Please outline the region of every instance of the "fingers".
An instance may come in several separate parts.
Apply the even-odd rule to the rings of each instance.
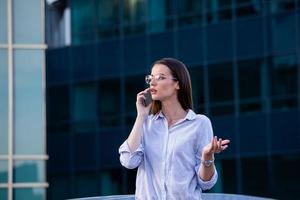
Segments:
[[[229,142],[230,144],[230,140],[227,139],[223,140],[222,139],[222,138],[217,139],[217,136],[215,136],[212,141],[212,151],[215,153],[219,153],[227,149],[228,147]]]

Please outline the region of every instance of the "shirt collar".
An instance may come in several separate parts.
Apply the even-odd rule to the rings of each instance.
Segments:
[[[195,119],[196,115],[196,114],[193,110],[189,109],[188,108],[188,112],[187,114],[183,120],[191,120]],[[154,117],[155,121],[156,120],[159,118],[165,118],[165,117],[162,112],[163,111],[159,111]]]

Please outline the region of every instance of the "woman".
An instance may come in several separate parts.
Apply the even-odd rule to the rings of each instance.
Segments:
[[[151,75],[146,76],[146,81],[151,87],[137,94],[137,99],[136,103],[137,113],[136,121],[128,138],[119,149],[121,164],[125,167],[130,169],[138,167],[136,183],[136,199],[147,200],[153,199],[157,200],[166,199],[199,200],[201,197],[202,190],[211,189],[217,180],[217,173],[214,163],[214,154],[219,153],[228,147],[229,140],[218,139],[214,137],[210,120],[204,115],[195,114],[192,110],[192,99],[191,82],[188,70],[182,62],[172,58],[164,58],[155,62],[152,67]],[[147,106],[144,105],[145,95],[150,90],[153,101]]]

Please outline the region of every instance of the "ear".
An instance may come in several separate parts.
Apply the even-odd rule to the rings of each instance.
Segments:
[[[178,80],[176,83],[175,89],[179,90],[180,88]]]

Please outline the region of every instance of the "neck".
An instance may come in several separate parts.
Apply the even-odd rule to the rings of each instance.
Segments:
[[[176,120],[181,119],[185,117],[187,113],[188,112],[184,110],[178,101],[165,101],[167,102],[162,102],[162,111],[165,116],[169,122],[175,121]]]

